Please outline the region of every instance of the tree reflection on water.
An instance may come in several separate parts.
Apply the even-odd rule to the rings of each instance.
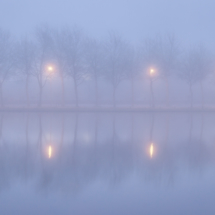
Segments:
[[[15,181],[20,181],[23,183],[31,182],[35,188],[51,190],[59,190],[67,192],[71,191],[76,192],[97,181],[102,181],[107,184],[116,186],[132,176],[136,177],[143,181],[152,183],[158,181],[167,185],[177,183],[178,179],[183,175],[191,174],[195,172],[202,174],[215,165],[213,128],[215,115],[211,114],[185,113],[173,113],[169,114],[165,113],[78,113],[60,113],[56,114],[50,113],[9,113],[2,113],[0,116],[0,190],[4,189],[13,185]]]

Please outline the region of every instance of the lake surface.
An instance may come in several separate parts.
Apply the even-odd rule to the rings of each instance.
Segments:
[[[45,215],[49,214],[58,215],[82,215],[86,214],[101,215],[129,215],[133,214],[160,215],[209,214],[215,214],[215,114],[211,113],[96,113],[0,113],[0,214],[4,215]]]

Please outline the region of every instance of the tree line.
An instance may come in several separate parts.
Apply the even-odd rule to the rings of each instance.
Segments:
[[[193,86],[199,82],[201,89],[201,98],[202,106],[204,106],[204,81],[209,75],[213,73],[213,57],[212,53],[202,46],[196,46],[187,50],[183,50],[174,36],[170,35],[163,37],[159,36],[143,40],[138,47],[133,45],[117,34],[112,32],[107,36],[106,40],[97,40],[88,36],[78,27],[57,29],[53,29],[47,26],[41,26],[37,28],[33,37],[16,40],[5,30],[0,29],[0,102],[2,107],[4,105],[3,96],[3,85],[10,79],[20,77],[25,81],[25,89],[26,105],[30,106],[30,94],[29,89],[30,79],[34,78],[37,82],[38,86],[38,106],[41,106],[45,87],[48,80],[57,72],[61,85],[62,106],[66,105],[65,98],[65,80],[70,79],[74,88],[75,96],[75,106],[79,107],[79,85],[88,79],[93,80],[95,97],[95,106],[99,106],[99,80],[105,80],[112,88],[112,95],[113,107],[116,107],[116,96],[117,90],[122,81],[126,80],[130,82],[131,101],[131,105],[135,106],[134,95],[135,81],[141,78],[149,81],[151,101],[150,106],[155,107],[154,89],[155,87],[155,82],[158,78],[163,81],[166,87],[165,92],[166,97],[165,102],[166,106],[170,106],[170,100],[169,96],[170,92],[169,85],[170,78],[174,76],[186,83],[189,88],[190,102],[190,106],[193,107]]]

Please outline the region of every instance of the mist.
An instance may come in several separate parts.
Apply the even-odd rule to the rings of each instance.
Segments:
[[[127,0],[93,0],[89,1],[49,0],[0,0],[0,214],[14,215],[43,214],[65,215],[69,214],[120,215],[171,215],[192,214],[199,215],[212,214],[215,210],[213,199],[215,191],[214,181],[215,173],[214,141],[215,99],[215,31],[211,25],[214,19],[215,2],[211,0],[199,2],[192,0],[171,1]]]
[[[100,107],[101,109],[105,107],[122,108],[165,108],[196,107],[207,108],[214,105],[214,86],[213,82],[214,76],[214,59],[212,50],[208,50],[202,45],[198,44],[188,49],[181,47],[175,35],[171,34],[163,36],[159,35],[152,38],[146,38],[137,47],[113,31],[108,34],[105,40],[98,40],[85,34],[83,30],[76,26],[72,28],[62,28],[56,29],[46,25],[42,25],[35,29],[35,36],[31,38],[26,37],[20,40],[14,39],[12,35],[5,30],[1,30],[0,34],[1,42],[1,70],[0,95],[1,107],[7,106],[12,108],[21,107],[48,107],[53,108],[61,106],[64,107]]]

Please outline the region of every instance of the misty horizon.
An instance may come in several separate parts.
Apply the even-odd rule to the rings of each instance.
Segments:
[[[13,97],[8,96],[8,104],[28,105],[31,103],[35,106],[44,104],[44,100],[60,105],[70,105],[75,103],[76,108],[81,102],[90,105],[106,104],[116,106],[117,100],[120,105],[147,105],[154,108],[156,104],[165,106],[174,105],[191,106],[197,104],[198,106],[213,105],[215,101],[213,94],[214,88],[213,84],[215,63],[213,53],[202,45],[197,45],[187,49],[180,47],[178,42],[174,35],[157,36],[152,38],[145,39],[140,46],[134,46],[125,40],[119,35],[113,32],[108,34],[106,40],[97,40],[88,36],[77,26],[70,29],[66,28],[57,29],[53,29],[45,25],[43,25],[35,30],[35,34],[33,38],[25,38],[21,40],[14,40],[7,31],[1,30],[0,34],[1,56],[0,60],[1,70],[0,92],[1,98],[1,106],[4,106],[4,94],[13,94]],[[16,92],[10,91],[12,84]]]

